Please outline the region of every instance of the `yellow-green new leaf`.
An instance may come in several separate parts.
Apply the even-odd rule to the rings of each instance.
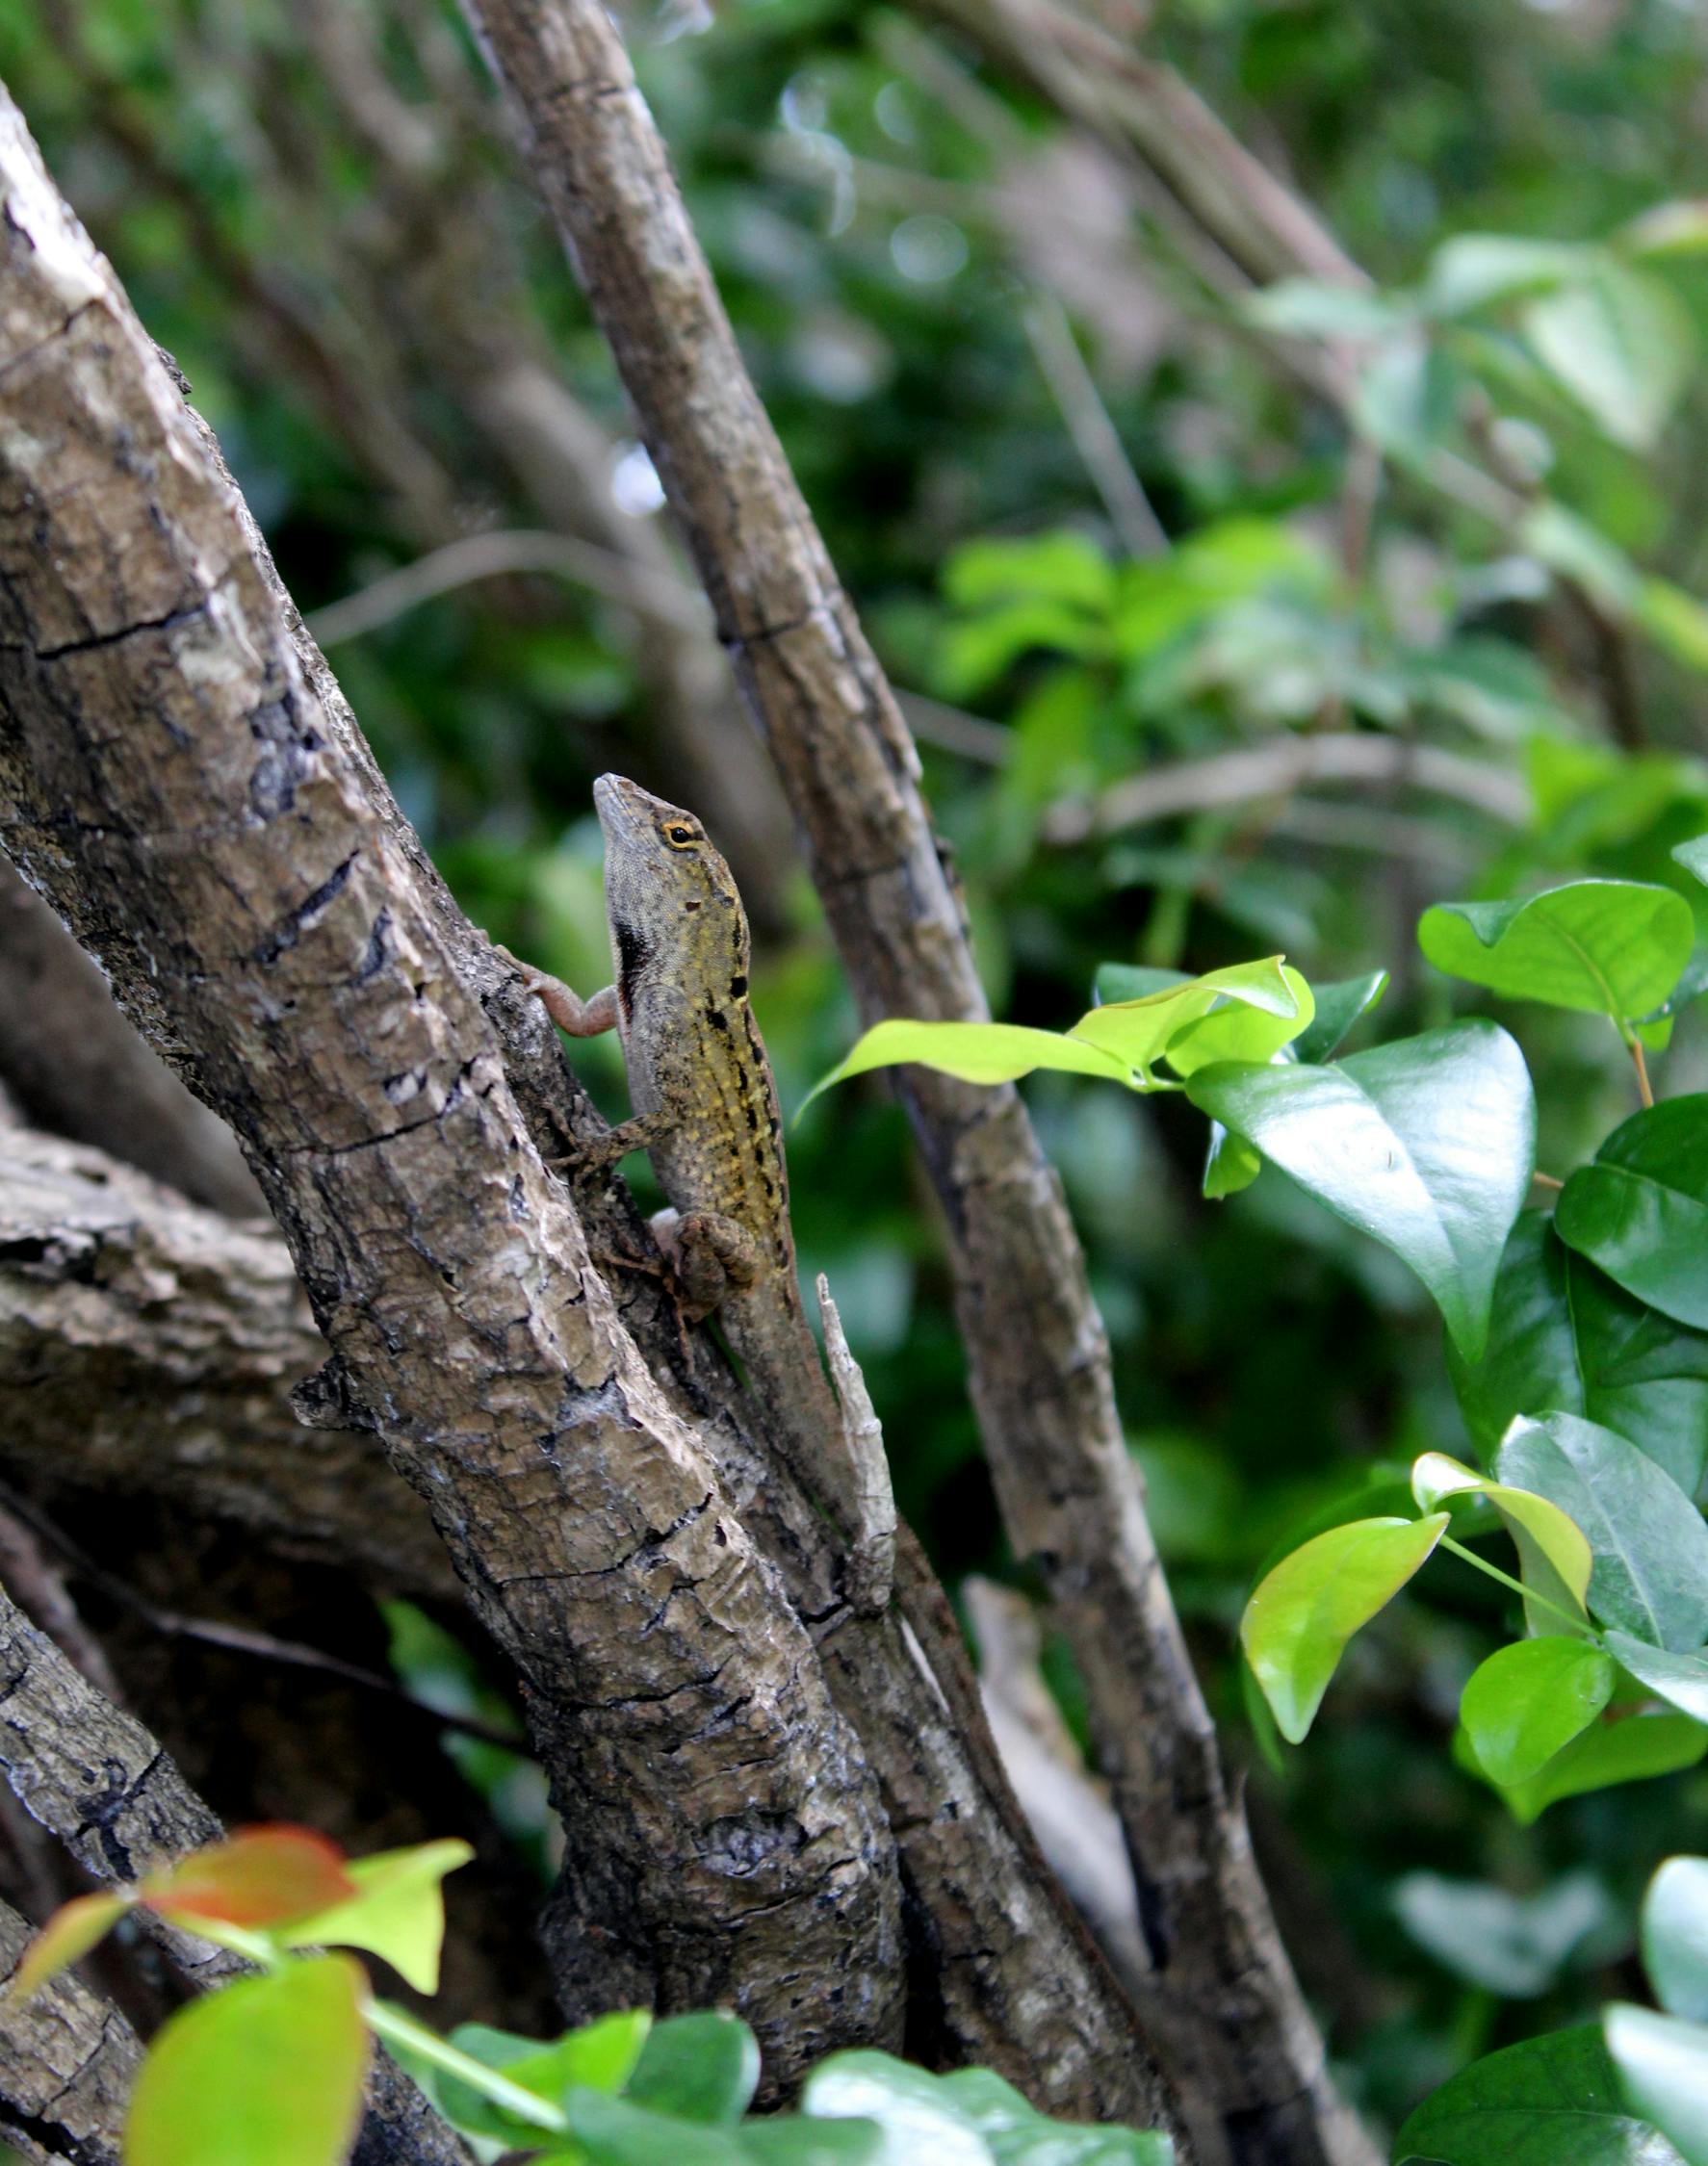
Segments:
[[[339,1945],[363,1948],[385,1959],[412,1988],[426,1995],[437,1992],[445,1921],[441,1880],[475,1856],[472,1846],[459,1839],[445,1839],[349,1862],[346,1869],[357,1891],[352,1897],[293,1923],[282,1941],[292,1947]]]
[[[1449,1514],[1442,1510],[1416,1521],[1393,1517],[1370,1518],[1333,1528],[1294,1552],[1264,1578],[1250,1599],[1239,1630],[1246,1656],[1283,1736],[1296,1744],[1305,1738],[1347,1642],[1421,1568],[1448,1524]]]
[[[52,1977],[91,1950],[131,1905],[131,1896],[103,1891],[78,1896],[57,1908],[26,1951],[7,1988],[7,1998],[20,2001],[29,1998]]]
[[[1233,1024],[1240,1009],[1255,1010],[1284,1025],[1284,1035],[1264,1032],[1262,1052],[1241,1053],[1211,1048],[1181,1073],[1210,1061],[1239,1058],[1267,1060],[1273,1051],[1307,1026],[1315,1012],[1307,983],[1277,956],[1221,969],[1136,999],[1106,1004],[1093,1009],[1071,1028],[1070,1039],[1102,1048],[1127,1068],[1145,1073],[1191,1026],[1201,1024],[1223,1001],[1233,1005],[1223,1011]]]
[[[294,1962],[278,1973],[240,1980],[192,2003],[171,2017],[153,2042],[137,2078],[124,2133],[125,2166],[340,2166],[356,2132],[371,2042],[363,2012],[367,1980],[353,1958],[336,1955]]]
[[[1421,1508],[1432,1509],[1453,1495],[1481,1494],[1496,1508],[1517,1547],[1524,1585],[1535,1595],[1585,1619],[1584,1630],[1589,1633],[1586,1603],[1593,1558],[1588,1539],[1570,1517],[1548,1499],[1531,1491],[1488,1480],[1446,1455],[1433,1452],[1422,1455],[1412,1468],[1412,1490]],[[1557,1613],[1527,1605],[1527,1616],[1533,1632],[1559,1632],[1562,1620]]]
[[[1255,1003],[1238,995],[1225,997],[1223,1005],[1175,1030],[1167,1041],[1163,1058],[1182,1077],[1220,1061],[1269,1063],[1281,1048],[1299,1038],[1315,1019],[1315,1002],[1309,986],[1299,972],[1284,965],[1281,974],[1294,1000],[1291,1012],[1283,1014],[1271,1005]]]
[[[813,1088],[801,1110],[833,1085],[876,1069],[916,1063],[977,1085],[994,1085],[1018,1079],[1043,1067],[1083,1073],[1126,1084],[1131,1079],[1126,1062],[1070,1036],[1012,1024],[892,1019],[878,1023],[864,1034],[846,1057]]]

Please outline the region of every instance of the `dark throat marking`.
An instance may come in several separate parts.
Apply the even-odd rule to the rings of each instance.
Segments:
[[[618,951],[618,997],[624,1011],[631,1009],[636,982],[655,952],[652,944],[632,924],[616,919],[613,926]]]

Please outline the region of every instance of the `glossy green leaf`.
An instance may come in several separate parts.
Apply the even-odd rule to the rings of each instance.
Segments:
[[[1652,274],[1607,261],[1583,282],[1570,284],[1533,301],[1524,312],[1523,326],[1528,342],[1547,369],[1614,441],[1638,451],[1651,449],[1694,369],[1696,347],[1691,317],[1667,284]]]
[[[1483,1769],[1495,1784],[1507,1788],[1528,1780],[1598,1715],[1612,1695],[1616,1675],[1613,1660],[1596,1645],[1562,1635],[1522,1640],[1498,1650],[1475,1670],[1461,1697],[1460,1716]]]
[[[973,1084],[990,1085],[1015,1080],[1041,1069],[1063,1070],[1126,1084],[1131,1080],[1127,1064],[1085,1042],[1067,1035],[1011,1024],[914,1020],[893,1018],[874,1025],[863,1035],[843,1060],[819,1080],[803,1102],[801,1110],[833,1086],[857,1075],[887,1067],[918,1063]]]
[[[1262,1169],[1262,1155],[1242,1137],[1232,1135],[1219,1122],[1209,1123],[1209,1138],[1201,1190],[1206,1199],[1218,1199],[1244,1190],[1254,1182]]]
[[[1629,2003],[1613,2003],[1603,2014],[1607,2050],[1618,2072],[1621,2090],[1628,2105],[1658,2128],[1691,2166],[1708,2166],[1708,2027]]]
[[[1394,1908],[1409,1935],[1455,1976],[1502,1996],[1532,1998],[1551,1990],[1588,1939],[1617,1929],[1617,1907],[1595,1873],[1580,1870],[1522,1895],[1488,1881],[1466,1881],[1420,1870],[1405,1874],[1394,1890]]]
[[[474,2059],[544,2101],[558,2105],[571,2085],[613,2095],[621,2092],[634,2070],[654,2021],[649,2010],[620,2011],[594,2020],[548,2044],[476,2024],[457,2027],[450,2042]],[[427,2071],[428,2086],[448,2118],[465,2131],[505,2140],[516,2146],[540,2142],[539,2130],[456,2076],[437,2068]]]
[[[1708,2020],[1708,1858],[1677,1855],[1664,1862],[1650,1881],[1642,1909],[1642,1936],[1645,1972],[1657,1998],[1669,2014],[1698,2023]]]
[[[1700,1652],[1679,1653],[1662,1649],[1615,1628],[1604,1635],[1608,1651],[1637,1682],[1679,1711],[1708,1725],[1708,1658]]]
[[[294,1961],[281,1972],[239,1980],[197,2000],[169,2017],[145,2056],[134,2088],[124,2136],[125,2166],[337,2166],[345,2157],[359,2121],[371,2040],[362,2015],[367,1980],[353,1958],[336,1955]]]
[[[359,1947],[384,1958],[418,1993],[436,1993],[445,1922],[442,1882],[446,1874],[472,1860],[475,1851],[465,1841],[446,1839],[349,1862],[346,1870],[356,1891],[351,1897],[295,1923],[281,1938],[288,1946],[346,1946]]]
[[[1697,1764],[1708,1750],[1708,1729],[1679,1714],[1643,1712],[1612,1721],[1602,1719],[1581,1733],[1526,1783],[1498,1787],[1514,1818],[1527,1826],[1551,1805],[1570,1796],[1674,1772]]]
[[[1535,1107],[1528,1072],[1514,1041],[1491,1022],[1465,1022],[1352,1055],[1335,1065],[1219,1066],[1189,1078],[1186,1090],[1196,1105],[1251,1144],[1351,1224],[1385,1244],[1416,1273],[1438,1303],[1453,1340],[1471,1357],[1481,1353],[1487,1335],[1490,1298],[1507,1236],[1528,1192],[1534,1153]]]
[[[1498,1274],[1488,1352],[1479,1363],[1467,1362],[1450,1342],[1449,1366],[1466,1426],[1481,1456],[1490,1460],[1514,1418],[1552,1408],[1578,1413],[1635,1441],[1681,1485],[1694,1495],[1708,1453],[1708,1335],[1695,1332],[1639,1302],[1561,1243],[1543,1214],[1525,1213],[1512,1231]]]
[[[1695,1506],[1664,1470],[1622,1436],[1574,1416],[1561,1413],[1515,1424],[1500,1447],[1496,1468],[1502,1480],[1550,1498],[1587,1535],[1595,1560],[1589,1589],[1590,1608],[1603,1620],[1655,1645],[1678,1651],[1694,1650],[1708,1639],[1708,1529]]]
[[[1326,1062],[1362,1017],[1380,1001],[1388,987],[1389,973],[1382,968],[1355,978],[1313,986],[1314,1018],[1294,1042],[1294,1051],[1299,1062],[1310,1065]]]
[[[1666,1099],[1627,1120],[1600,1146],[1594,1163],[1572,1172],[1557,1202],[1554,1222],[1560,1238],[1636,1298],[1676,1321],[1697,1329],[1708,1329],[1708,1094]]]
[[[7,1986],[6,1998],[25,2000],[60,1972],[73,1964],[94,1947],[132,1905],[131,1895],[97,1890],[58,1906],[30,1944]]]
[[[1453,1495],[1480,1495],[1496,1508],[1518,1549],[1523,1581],[1532,1593],[1581,1617],[1592,1568],[1591,1545],[1576,1525],[1548,1498],[1487,1479],[1443,1454],[1430,1453],[1421,1456],[1412,1469],[1412,1491],[1421,1508],[1432,1509]],[[1560,1631],[1560,1620],[1544,1608],[1532,1608],[1528,1613],[1533,1632]]]
[[[736,2017],[717,2010],[671,2017],[653,2024],[628,2083],[627,2096],[636,2103],[698,2124],[734,2125],[746,2109],[760,2077],[760,2051],[751,2030]]]
[[[1402,2126],[1394,2150],[1395,2161],[1433,2161],[1437,2166],[1679,2166],[1673,2148],[1628,2111],[1598,2024],[1587,2024],[1527,2040],[1483,2058],[1436,2089]]]
[[[1239,1630],[1246,1656],[1284,1738],[1296,1744],[1306,1736],[1347,1643],[1410,1579],[1433,1551],[1450,1517],[1444,1511],[1415,1521],[1385,1517],[1359,1520],[1332,1529],[1292,1553],[1263,1579],[1249,1600]]]
[[[1703,883],[1708,884],[1708,835],[1702,835],[1675,846],[1670,853],[1673,859]]]
[[[874,2121],[851,2117],[836,2119],[790,2115],[748,2120],[739,2132],[744,2155],[755,2166],[881,2166],[886,2154],[886,2132]]]
[[[1272,1026],[1261,1037],[1271,1051],[1309,1021],[1312,1010],[1308,986],[1277,956],[1211,972],[1133,1000],[1108,1003],[1093,1009],[1073,1026],[1070,1036],[1110,1053],[1136,1071],[1147,1071],[1190,1027],[1225,1017],[1229,1030],[1239,1028],[1238,1008],[1256,1010],[1273,1026],[1279,1022],[1284,1035],[1277,1036]]]
[[[974,2069],[939,2076],[877,2051],[858,2050],[835,2053],[810,2075],[801,2099],[806,2114],[824,2117],[860,2116],[880,2126],[885,2141],[873,2166],[1170,2166],[1174,2152],[1166,2136],[1113,2127],[1088,2127],[1055,2122],[1039,2115],[1012,2086],[989,2071]]]
[[[1308,1026],[1314,1016],[1314,1002],[1310,988],[1299,972],[1283,965],[1281,974],[1293,997],[1293,1011],[1287,1013],[1231,998],[1211,1012],[1176,1029],[1167,1041],[1163,1056],[1176,1072],[1183,1077],[1217,1062],[1266,1063]]]
[[[1583,880],[1519,901],[1437,904],[1419,922],[1418,942],[1426,958],[1440,970],[1512,997],[1625,1019],[1647,1015],[1670,994],[1690,958],[1695,928],[1688,903],[1672,889],[1617,880]]]

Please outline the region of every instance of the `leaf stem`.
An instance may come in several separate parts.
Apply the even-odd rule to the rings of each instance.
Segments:
[[[1552,1192],[1562,1191],[1565,1185],[1564,1180],[1536,1169],[1531,1175],[1532,1183]]]
[[[1636,1073],[1640,1097],[1644,1108],[1649,1109],[1654,1106],[1655,1100],[1646,1067],[1644,1052],[1640,1039],[1633,1035],[1628,1043]]]
[[[376,2035],[448,2072],[518,2118],[557,2135],[570,2133],[570,2123],[561,2109],[460,2050],[401,2009],[373,1998],[365,2005],[364,2016]]]
[[[1575,1636],[1582,1637],[1587,1627],[1587,1620],[1582,1614],[1576,1615],[1481,1557],[1449,1535],[1442,1534],[1439,1545],[1517,1594],[1527,1603],[1549,1611],[1570,1626]]]

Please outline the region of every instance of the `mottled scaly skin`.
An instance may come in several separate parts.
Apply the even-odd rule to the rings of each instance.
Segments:
[[[625,1057],[634,1118],[613,1133],[621,1145],[647,1147],[662,1188],[682,1223],[675,1233],[679,1274],[694,1307],[717,1311],[718,1324],[753,1386],[787,1426],[793,1469],[851,1540],[859,1527],[841,1419],[798,1294],[779,1106],[771,1071],[748,997],[750,934],[734,878],[695,817],[617,776],[605,775],[593,792],[606,839],[605,885],[614,972],[614,1017]],[[608,1002],[603,994],[580,1007],[590,1029],[608,1025]]]

